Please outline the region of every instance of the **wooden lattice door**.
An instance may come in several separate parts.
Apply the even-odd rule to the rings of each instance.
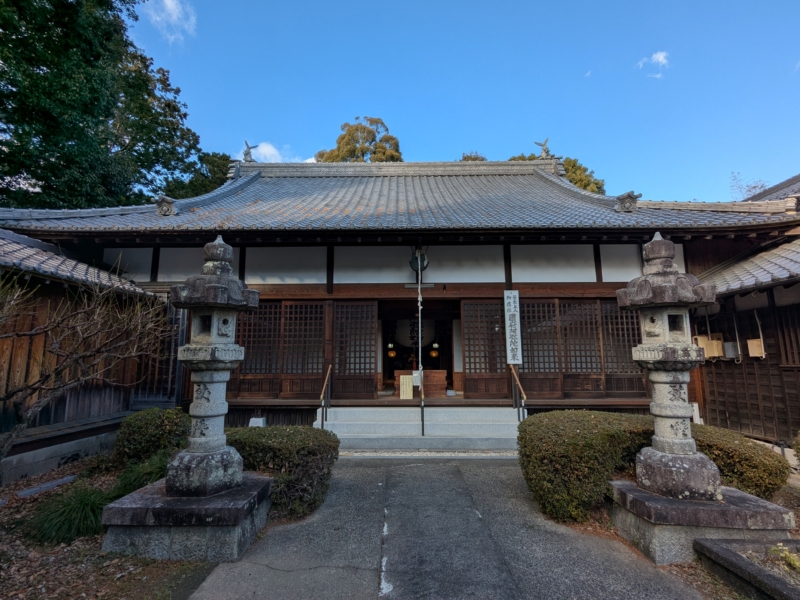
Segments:
[[[602,338],[600,334],[599,307],[597,301],[559,301],[559,308],[563,369],[563,389],[565,398],[602,398],[605,394]]]
[[[280,391],[280,366],[281,320],[282,307],[280,302],[261,302],[255,310],[240,313],[237,317],[237,343],[245,348],[245,359],[232,374],[228,387],[228,398],[234,401],[240,399],[277,398]]]
[[[334,307],[333,365],[333,399],[377,399],[378,370],[377,365],[377,301],[355,301],[353,302],[335,302]]]
[[[282,308],[283,314],[281,338],[282,342],[281,361],[281,390],[280,394],[281,398],[319,399],[324,379],[325,309],[325,302],[284,301]]]
[[[509,374],[506,361],[505,328],[503,305],[502,300],[466,301],[461,304],[464,378],[464,399],[480,399],[509,398]]]
[[[632,360],[632,348],[641,343],[638,310],[621,310],[615,300],[599,302],[600,306],[603,342],[602,346],[605,375],[605,391],[607,396],[622,398],[646,396],[645,371]]]
[[[558,305],[556,300],[546,300],[542,301],[521,301],[520,306],[521,333],[523,363],[519,370],[520,382],[528,397],[547,399],[563,397],[563,382],[561,338]]]

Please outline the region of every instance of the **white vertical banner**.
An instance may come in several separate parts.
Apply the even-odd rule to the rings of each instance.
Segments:
[[[519,300],[519,291],[504,291],[505,317],[506,346],[507,356],[507,363],[513,365],[518,365],[522,364],[522,355],[520,331]]]

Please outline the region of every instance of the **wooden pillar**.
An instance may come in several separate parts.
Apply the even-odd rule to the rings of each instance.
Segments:
[[[600,249],[600,244],[594,244],[593,247],[594,260],[596,277],[596,281],[599,283],[603,283],[602,268],[602,263]]]
[[[506,243],[503,246],[503,253],[505,276],[505,290],[513,290],[513,285],[512,268],[511,257],[510,244]]]
[[[245,281],[246,271],[246,259],[247,247],[243,245],[240,249],[239,254],[238,277],[241,281]]]
[[[327,246],[326,263],[326,293],[330,295],[333,294],[334,266],[334,246],[330,245]]]
[[[160,259],[160,247],[153,247],[153,250],[151,260],[151,264],[150,281],[155,282],[158,280],[158,275]]]

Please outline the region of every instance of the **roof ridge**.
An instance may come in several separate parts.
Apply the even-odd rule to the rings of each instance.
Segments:
[[[238,162],[239,173],[243,175],[259,171],[262,177],[363,177],[388,176],[429,176],[505,174],[529,174],[533,172],[549,172],[560,175],[560,161],[556,159],[539,159],[531,161],[497,161],[413,162],[391,163],[354,163],[350,162],[330,163],[266,163]]]
[[[746,202],[738,201],[718,202],[664,201],[657,201],[651,200],[638,202],[638,208],[705,211],[752,213],[784,213],[796,211],[797,200],[793,198],[785,198],[787,199]]]
[[[800,174],[798,174],[774,185],[765,189],[742,200],[739,202],[755,202],[780,190],[781,188],[789,186],[796,183],[800,183]]]
[[[61,248],[52,244],[38,240],[34,238],[8,230],[0,228],[0,239],[16,242],[27,246],[43,250],[57,254],[63,255]]]
[[[46,209],[0,208],[0,219],[6,220],[45,219],[64,219],[84,217],[122,216],[132,214],[139,214],[156,213],[156,207],[151,203],[139,205],[102,208],[80,209]],[[174,200],[174,207],[179,211],[207,205],[227,197],[240,190],[259,178],[254,175],[247,175],[227,182],[217,189],[197,197],[178,200]]]

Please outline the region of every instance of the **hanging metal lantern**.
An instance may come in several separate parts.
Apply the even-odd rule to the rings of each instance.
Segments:
[[[434,358],[438,357],[439,355],[439,351],[434,349],[429,352],[429,355]]]
[[[397,354],[398,353],[394,350],[389,350],[387,354],[389,358],[395,358]]]

